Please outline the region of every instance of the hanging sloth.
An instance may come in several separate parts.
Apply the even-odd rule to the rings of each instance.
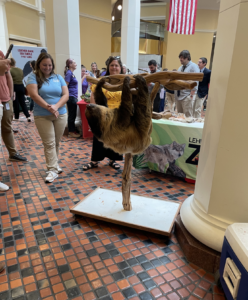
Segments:
[[[103,77],[97,85],[94,95],[96,104],[88,104],[85,114],[92,131],[96,138],[103,143],[105,148],[109,148],[120,154],[130,153],[134,155],[135,154],[141,153],[150,145],[151,141],[150,135],[152,130],[152,122],[151,118],[152,114],[152,105],[148,91],[147,85],[145,79],[139,75],[135,76],[137,88],[137,94],[131,94],[129,82],[131,81],[129,77],[124,78],[120,108],[111,109],[107,107],[107,100],[102,91],[102,87],[106,81]]]

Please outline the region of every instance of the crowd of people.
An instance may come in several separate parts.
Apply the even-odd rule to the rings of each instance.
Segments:
[[[73,138],[80,138],[80,133],[75,125],[77,112],[78,90],[78,81],[81,82],[83,94],[90,93],[90,103],[95,103],[94,96],[96,85],[91,85],[87,80],[87,75],[96,78],[105,76],[130,73],[126,66],[122,64],[120,57],[109,57],[106,61],[106,68],[99,70],[96,62],[91,62],[91,69],[89,72],[84,65],[81,65],[81,78],[79,81],[74,74],[78,64],[72,59],[67,59],[65,63],[64,76],[55,73],[55,67],[53,59],[48,53],[42,52],[36,61],[31,62],[32,71],[23,84],[23,74],[22,70],[16,67],[16,63],[14,59],[4,60],[4,55],[0,50],[0,67],[6,71],[0,75],[0,98],[1,102],[0,107],[1,129],[2,138],[9,153],[9,159],[13,161],[27,161],[27,159],[19,154],[16,149],[12,127],[13,113],[14,110],[14,120],[19,120],[19,104],[29,123],[31,121],[30,114],[26,106],[25,99],[25,93],[31,97],[30,111],[33,111],[34,121],[43,144],[46,162],[47,170],[46,182],[52,182],[63,171],[58,164],[59,148],[60,141],[65,130],[66,124],[68,124],[68,128],[69,136]],[[164,111],[165,107],[172,111],[177,110],[178,113],[184,113],[186,117],[193,117],[197,118],[201,116],[202,106],[207,97],[211,73],[206,67],[207,59],[203,57],[199,59],[198,65],[192,62],[189,51],[183,50],[179,55],[181,66],[173,71],[186,72],[204,72],[204,78],[202,82],[198,83],[196,87],[191,90],[172,91],[167,89],[161,85],[155,98],[153,107],[153,111],[158,112]],[[91,160],[82,166],[85,171],[94,168],[98,167],[98,162],[105,158],[109,158],[109,166],[115,169],[119,169],[120,165],[115,161],[123,161],[123,156],[109,149],[105,149],[102,143],[94,137],[93,140]],[[121,102],[121,92],[110,92],[104,89],[102,90],[107,100],[107,106],[110,108],[118,108]],[[155,60],[151,60],[147,63],[151,73],[159,72],[158,64]],[[0,181],[0,190],[4,191],[10,188]],[[148,88],[149,92],[153,90],[154,83],[149,83]]]
[[[209,85],[210,83],[211,71],[206,68],[207,62],[207,58],[203,57],[199,58],[198,64],[191,61],[191,56],[189,50],[184,50],[179,54],[179,58],[181,65],[178,69],[173,69],[173,71],[193,73],[197,73],[201,72],[204,74],[202,82],[197,82],[197,86],[190,90],[186,90],[188,89],[177,91],[169,90],[161,86],[155,98],[154,102],[153,111],[158,112],[164,111],[165,107],[165,99],[167,103],[166,109],[173,111],[177,110],[178,113],[183,113],[186,117],[195,118],[201,118],[202,109],[206,109],[206,103],[208,96]],[[157,62],[155,60],[151,60],[147,63],[151,73],[160,72]],[[150,84],[149,91],[151,92],[154,84]],[[163,71],[168,71],[168,69],[164,69]]]

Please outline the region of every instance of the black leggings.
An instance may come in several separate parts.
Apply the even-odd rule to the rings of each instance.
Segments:
[[[70,96],[68,102],[67,101],[68,115],[68,131],[71,132],[77,132],[77,130],[75,126],[75,122],[77,113],[77,98]]]
[[[31,116],[30,115],[27,108],[25,101],[25,89],[23,84],[14,84],[15,99],[13,102],[14,111],[15,119],[19,119],[20,110],[19,109],[19,103],[21,107],[24,114],[27,118]]]
[[[110,160],[117,161],[122,161],[124,156],[117,153],[110,149],[108,149],[104,147],[102,142],[101,142],[94,136],[93,135],[93,139],[92,152],[91,161],[93,161],[95,162],[104,160],[105,157],[109,158]]]

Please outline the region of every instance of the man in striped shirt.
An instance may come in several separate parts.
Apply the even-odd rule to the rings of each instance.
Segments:
[[[177,109],[178,113],[184,113],[186,117],[193,117],[193,113],[194,103],[196,96],[199,82],[197,80],[197,86],[195,87],[191,90],[185,89],[186,90],[175,91],[175,96]],[[197,64],[193,63],[191,60],[190,52],[188,50],[184,50],[179,54],[179,58],[182,65],[178,69],[179,72],[189,72],[196,73],[200,72],[200,70]]]

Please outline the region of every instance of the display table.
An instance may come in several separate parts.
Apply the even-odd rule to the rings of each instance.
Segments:
[[[82,123],[82,132],[83,138],[86,138],[93,137],[93,134],[91,130],[86,117],[85,114],[86,107],[88,103],[83,100],[77,102],[78,107],[79,105],[81,117]]]
[[[185,123],[167,120],[162,120],[152,120],[153,124],[153,128],[151,136],[152,140],[151,145],[147,148],[143,154],[134,156],[133,161],[133,166],[138,169],[147,168],[156,171],[184,178],[186,181],[195,182],[202,135],[204,123]]]

